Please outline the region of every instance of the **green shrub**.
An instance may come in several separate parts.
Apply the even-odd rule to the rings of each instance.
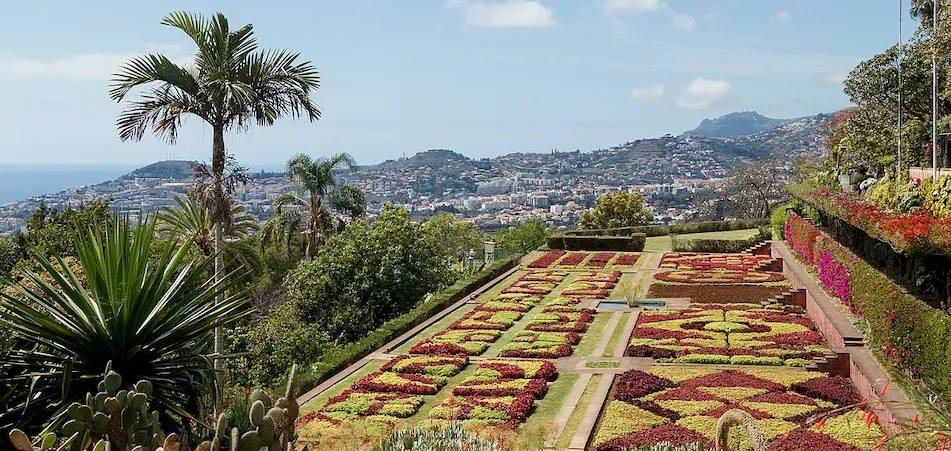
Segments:
[[[899,191],[901,187],[899,182],[888,175],[886,175],[865,192],[865,200],[885,210],[890,210],[894,208]]]
[[[739,253],[749,248],[772,238],[772,232],[768,227],[762,226],[756,235],[748,239],[742,240],[708,239],[702,239],[684,240],[679,238],[675,235],[671,235],[672,245],[672,250],[676,252],[699,252],[722,253]]]
[[[924,198],[922,202],[922,207],[938,218],[948,218],[951,214],[951,175],[946,175],[939,178],[937,182],[933,182],[930,178],[922,182],[922,190],[924,193]]]
[[[770,222],[772,233],[772,238],[776,240],[780,240],[785,238],[785,231],[786,217],[791,207],[792,209],[792,202],[775,207],[771,213]]]
[[[362,339],[339,348],[334,348],[324,356],[322,360],[298,375],[299,386],[305,391],[311,388],[381,347],[464,297],[476,289],[484,285],[519,264],[522,255],[513,255],[506,259],[489,265],[481,271],[457,282],[453,285],[434,294],[424,303],[405,314],[387,322]]]
[[[642,233],[636,233],[629,236],[586,236],[558,235],[547,238],[547,242],[550,249],[580,250],[595,251],[614,251],[637,252],[643,251],[646,243],[646,235]]]
[[[577,236],[626,236],[636,233],[643,233],[648,237],[664,236],[672,234],[685,234],[753,229],[768,224],[768,220],[760,219],[753,220],[721,221],[703,221],[669,225],[656,225],[629,227],[609,229],[578,230],[566,232],[566,235]]]

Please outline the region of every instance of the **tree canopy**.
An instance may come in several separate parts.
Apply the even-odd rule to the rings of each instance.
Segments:
[[[594,209],[583,212],[578,228],[585,229],[601,229],[627,227],[645,225],[653,221],[653,216],[644,206],[642,196],[637,193],[622,191],[605,194],[598,199]]]

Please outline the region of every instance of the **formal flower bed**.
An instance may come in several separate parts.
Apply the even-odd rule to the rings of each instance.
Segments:
[[[321,408],[320,412],[329,418],[340,421],[348,420],[360,417],[367,417],[377,415],[387,416],[397,418],[407,418],[415,414],[423,403],[422,397],[403,393],[384,393],[362,392],[348,390],[339,395],[332,398]]]
[[[828,214],[863,230],[870,236],[890,244],[897,250],[910,253],[933,253],[946,255],[951,253],[951,219],[938,219],[923,213],[905,214],[893,214],[886,212],[871,204],[866,203],[853,194],[832,191],[828,189],[811,190],[804,187],[788,187],[794,195]]]
[[[390,372],[378,371],[365,376],[353,384],[353,390],[383,393],[393,392],[398,393],[426,395],[434,395],[445,383],[445,379],[438,378],[413,374],[401,374]]]
[[[503,294],[510,293],[518,293],[542,296],[546,295],[555,289],[559,283],[555,282],[551,282],[530,280],[521,280],[516,282],[511,286],[502,291]]]
[[[525,330],[520,332],[514,337],[513,342],[524,342],[528,343],[541,342],[545,342],[557,344],[565,344],[574,345],[580,342],[581,337],[578,333],[572,332],[542,332],[527,330]]]
[[[516,396],[524,394],[532,395],[536,399],[541,399],[547,391],[547,383],[545,379],[503,379],[485,380],[485,378],[475,376],[471,376],[453,389],[452,394],[458,396]]]
[[[483,311],[474,309],[455,322],[450,325],[450,329],[455,330],[506,330],[522,317],[522,313],[515,311]]]
[[[570,356],[573,352],[573,347],[568,344],[542,341],[530,342],[517,342],[513,341],[503,347],[500,353],[500,357],[523,358],[536,358],[555,359]]]
[[[743,410],[753,416],[771,443],[770,449],[795,450],[813,444],[809,449],[855,450],[873,447],[883,433],[873,420],[866,425],[861,419],[870,415],[852,407],[859,396],[847,379],[830,377],[822,373],[771,370],[747,371],[721,371],[700,367],[661,366],[651,368],[648,372],[630,371],[620,376],[614,388],[614,396],[604,411],[593,442],[598,451],[619,451],[666,442],[677,444],[702,443],[711,450],[719,416],[731,409]],[[749,449],[748,437],[735,428],[729,438],[731,449]],[[815,447],[827,443],[830,447]]]
[[[641,313],[625,355],[632,357],[651,357],[665,362],[727,364],[800,366],[828,351],[824,344],[823,338],[812,321],[799,307],[778,305],[766,307],[744,304],[722,304],[712,305],[692,304],[689,308],[681,310],[646,311]]]
[[[620,271],[592,271],[588,272],[580,272],[574,282],[609,282],[615,284],[619,281],[622,274]]]
[[[560,260],[556,262],[555,266],[561,268],[574,268],[579,266],[587,258],[589,254],[585,252],[571,252],[566,255]]]
[[[618,255],[614,261],[609,266],[616,267],[631,267],[635,266],[639,259],[640,254],[630,253],[623,253]]]
[[[592,268],[601,269],[606,267],[611,260],[615,258],[616,252],[599,252],[594,254],[585,262],[584,266],[587,268]]]
[[[540,281],[554,283],[556,284],[561,282],[571,274],[569,271],[559,270],[534,270],[536,271],[531,271],[522,276],[517,280],[522,281]]]
[[[770,260],[769,256],[745,254],[722,254],[700,253],[667,253],[663,258],[660,267],[665,268],[685,270],[701,270],[722,269],[744,271],[754,270],[760,264]]]
[[[780,283],[786,280],[782,273],[725,269],[714,269],[710,270],[676,270],[661,272],[654,275],[655,280],[665,283],[680,284],[751,284]]]
[[[527,266],[530,268],[547,268],[553,264],[556,261],[564,256],[567,252],[560,250],[554,250],[547,252],[537,259],[532,262]]]
[[[468,357],[460,357],[428,356],[409,356],[403,355],[395,358],[386,363],[381,369],[381,371],[388,371],[397,373],[416,374],[435,377],[448,378],[457,374],[468,365]]]
[[[529,414],[536,398],[530,394],[522,394],[515,396],[481,396],[451,397],[442,403],[434,407],[430,412],[430,418],[435,420],[473,422],[488,425],[506,425],[514,428],[524,422]]]
[[[557,378],[558,373],[556,367],[552,362],[544,360],[497,360],[488,360],[480,363],[472,378],[481,378],[486,381],[500,379],[540,379],[553,380]]]
[[[417,344],[410,349],[410,354],[420,354],[442,356],[474,356],[482,354],[489,346],[501,336],[501,332],[494,330],[450,330],[440,332],[429,338]]]
[[[503,312],[508,311],[524,313],[530,310],[534,305],[518,302],[497,300],[495,301],[489,301],[479,305],[473,310],[489,312]]]
[[[540,313],[533,318],[532,322],[526,326],[526,330],[544,332],[572,332],[581,333],[585,331],[588,325],[594,319],[594,311],[590,309],[547,307]]]

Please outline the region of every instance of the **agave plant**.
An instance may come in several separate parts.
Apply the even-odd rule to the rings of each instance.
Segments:
[[[0,376],[15,388],[0,410],[0,431],[19,426],[28,431],[63,413],[64,407],[75,401],[83,402],[86,392],[96,392],[98,379],[107,363],[126,381],[148,380],[154,388],[155,403],[166,426],[173,427],[181,418],[187,418],[186,406],[192,410],[213,379],[211,346],[215,324],[228,325],[248,314],[246,293],[232,289],[233,279],[227,275],[215,282],[211,268],[213,257],[197,257],[192,239],[160,241],[155,238],[156,221],[150,217],[137,224],[117,216],[98,230],[76,231],[76,245],[80,270],[72,269],[58,256],[51,261],[38,254],[33,257],[41,272],[26,272],[23,280],[10,292],[0,293],[0,327],[11,327],[17,335],[16,347],[0,357]],[[225,295],[223,303],[214,302],[217,295]]]

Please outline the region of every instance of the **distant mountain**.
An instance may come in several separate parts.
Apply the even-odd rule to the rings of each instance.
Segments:
[[[729,138],[752,135],[774,129],[803,119],[805,118],[785,119],[777,119],[766,117],[754,111],[747,112],[735,112],[713,119],[704,119],[698,127],[692,130],[684,132],[681,136],[682,138],[691,137]]]
[[[196,161],[174,160],[168,160],[151,164],[135,170],[130,173],[120,178],[123,179],[144,178],[160,178],[182,180],[190,179],[192,175],[191,170],[192,165],[197,163]]]

